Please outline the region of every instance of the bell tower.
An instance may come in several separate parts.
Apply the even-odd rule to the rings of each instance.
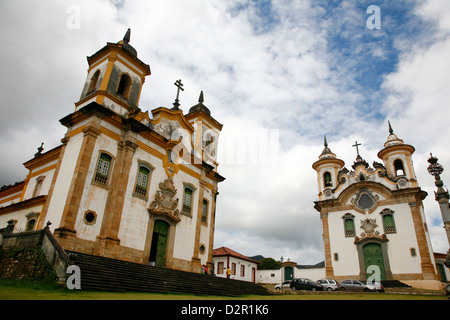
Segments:
[[[412,187],[418,187],[417,178],[415,173],[412,159],[412,155],[415,151],[414,147],[405,143],[396,136],[389,121],[389,135],[383,149],[378,153],[378,157],[383,161],[388,176],[393,180],[399,182],[399,184],[405,183],[410,182]]]
[[[317,175],[319,190],[319,199],[322,200],[327,196],[330,196],[332,192],[331,190],[336,188],[338,185],[338,177],[339,171],[343,168],[345,164],[343,160],[336,158],[336,155],[329,149],[326,137],[324,137],[324,148],[321,155],[319,156],[319,160],[313,164],[313,169],[317,171]]]
[[[130,110],[138,108],[139,100],[142,87],[145,81],[145,77],[151,74],[149,66],[137,58],[137,51],[129,44],[132,30],[128,29],[123,39],[117,43],[109,43],[104,47],[86,59],[89,65],[87,77],[79,101],[75,103],[76,111],[89,103],[94,102],[104,106],[121,115],[125,114]]]

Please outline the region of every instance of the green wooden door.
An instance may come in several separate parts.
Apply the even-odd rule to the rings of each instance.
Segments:
[[[443,282],[447,282],[447,276],[446,278],[445,268],[442,264],[438,263],[440,264],[437,264],[438,271],[441,278],[442,283]]]
[[[364,258],[366,270],[365,270],[367,273],[367,268],[374,265],[378,267],[379,267],[381,280],[385,280],[386,279],[385,272],[383,256],[381,245],[374,243],[369,243],[363,247]]]
[[[152,245],[152,251],[150,255],[152,257],[154,257],[156,266],[163,267],[165,266],[165,261],[167,242],[168,235],[169,229],[169,224],[161,220],[157,220],[154,225]]]
[[[294,278],[293,271],[293,267],[287,266],[289,267],[285,267],[285,281],[289,280],[293,280]]]

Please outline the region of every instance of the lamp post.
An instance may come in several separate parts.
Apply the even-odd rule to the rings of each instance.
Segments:
[[[444,227],[446,231],[448,240],[450,245],[450,206],[449,202],[450,198],[449,192],[443,188],[443,182],[440,177],[444,169],[441,164],[438,163],[438,159],[431,154],[428,160],[430,164],[427,169],[430,175],[435,176],[435,185],[437,188],[437,192],[435,192],[435,196],[436,200],[439,204],[440,209],[444,223]],[[450,269],[450,248],[447,253],[445,265]],[[447,285],[446,288],[447,294],[450,294],[450,285]]]

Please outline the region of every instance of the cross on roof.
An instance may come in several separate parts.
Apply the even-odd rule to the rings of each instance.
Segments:
[[[177,90],[177,94],[174,104],[173,102],[174,108],[172,109],[177,110],[178,110],[180,105],[179,102],[179,96],[180,90],[183,91],[184,91],[183,85],[180,78],[180,80],[178,80],[173,84],[178,88]]]
[[[363,144],[359,144],[356,140],[355,142],[355,143],[356,144],[351,147],[356,147],[357,152],[357,156],[360,156],[359,152],[359,148],[357,148]]]

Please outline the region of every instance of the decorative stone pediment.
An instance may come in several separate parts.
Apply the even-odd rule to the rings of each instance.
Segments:
[[[370,218],[362,220],[361,221],[361,229],[365,230],[361,233],[361,237],[363,238],[368,237],[379,236],[379,232],[375,230],[378,226],[375,219],[371,219]]]
[[[177,190],[174,185],[172,178],[167,178],[165,181],[160,183],[157,191],[155,195],[154,201],[152,201],[148,210],[150,214],[159,215],[163,215],[169,218],[175,222],[181,221],[180,217],[180,213],[177,207],[178,207],[179,199],[175,197]]]

